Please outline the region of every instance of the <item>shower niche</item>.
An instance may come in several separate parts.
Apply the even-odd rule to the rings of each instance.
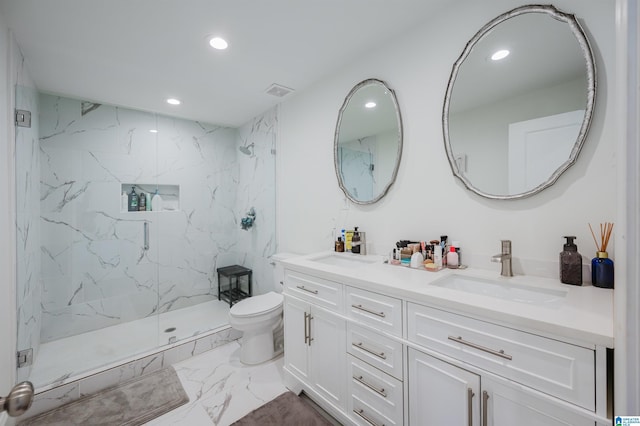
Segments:
[[[120,210],[124,213],[133,213],[147,211],[159,211],[163,212],[176,211],[180,211],[180,185],[159,184],[151,183],[147,184],[143,183],[122,183],[120,186]],[[150,195],[146,198],[145,205],[146,208],[132,211],[129,208],[129,196],[133,189],[137,197],[141,194]],[[156,192],[160,196],[160,200],[155,204],[159,207],[152,209],[152,200]],[[138,202],[138,207],[140,206],[140,202]]]

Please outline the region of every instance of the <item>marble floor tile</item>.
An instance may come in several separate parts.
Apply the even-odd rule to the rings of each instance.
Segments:
[[[229,425],[240,418],[286,391],[282,378],[283,356],[256,366],[244,366],[239,359],[240,344],[235,341],[173,365],[191,401],[186,404],[146,424],[152,426],[185,425],[194,426]]]

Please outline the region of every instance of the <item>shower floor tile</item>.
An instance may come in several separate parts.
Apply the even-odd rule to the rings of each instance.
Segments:
[[[130,358],[135,359],[138,355],[168,344],[169,338],[175,336],[178,341],[227,324],[229,308],[227,303],[215,300],[176,310],[159,315],[117,325],[65,338],[42,344],[34,362],[29,379],[39,390],[53,383],[60,383],[68,378],[91,374],[106,367],[118,365]],[[164,330],[175,328],[173,332],[165,333]]]
[[[283,356],[255,366],[243,365],[239,359],[240,344],[235,341],[173,365],[190,400],[187,404],[147,423],[152,426],[184,425],[195,426],[228,425],[281,394],[287,391],[282,378]]]

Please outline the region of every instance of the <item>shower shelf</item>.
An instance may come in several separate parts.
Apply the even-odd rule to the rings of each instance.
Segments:
[[[148,193],[153,195],[157,189],[163,201],[163,207],[161,211],[163,212],[180,211],[180,185],[158,184],[152,183],[148,184],[144,183],[121,183],[119,195],[121,196],[123,192],[130,194],[132,186],[138,195],[142,192],[146,194]],[[121,209],[120,207],[122,213],[141,213],[148,212],[151,210],[141,211],[128,211],[121,198],[120,197]]]

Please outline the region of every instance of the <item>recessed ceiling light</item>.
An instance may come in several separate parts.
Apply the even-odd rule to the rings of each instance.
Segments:
[[[154,133],[158,133],[158,130],[154,129],[150,129],[149,132]]]
[[[499,50],[495,52],[491,57],[492,60],[497,61],[503,59],[509,55],[510,54],[509,50]]]
[[[209,40],[209,44],[214,48],[218,50],[222,50],[227,49],[228,45],[227,41],[219,37],[214,37]]]
[[[372,101],[370,101],[365,104],[366,109],[367,108],[372,108],[376,107],[376,103]]]
[[[165,101],[168,103],[172,105],[180,105],[181,103],[181,101],[177,99],[173,98],[169,98]]]

